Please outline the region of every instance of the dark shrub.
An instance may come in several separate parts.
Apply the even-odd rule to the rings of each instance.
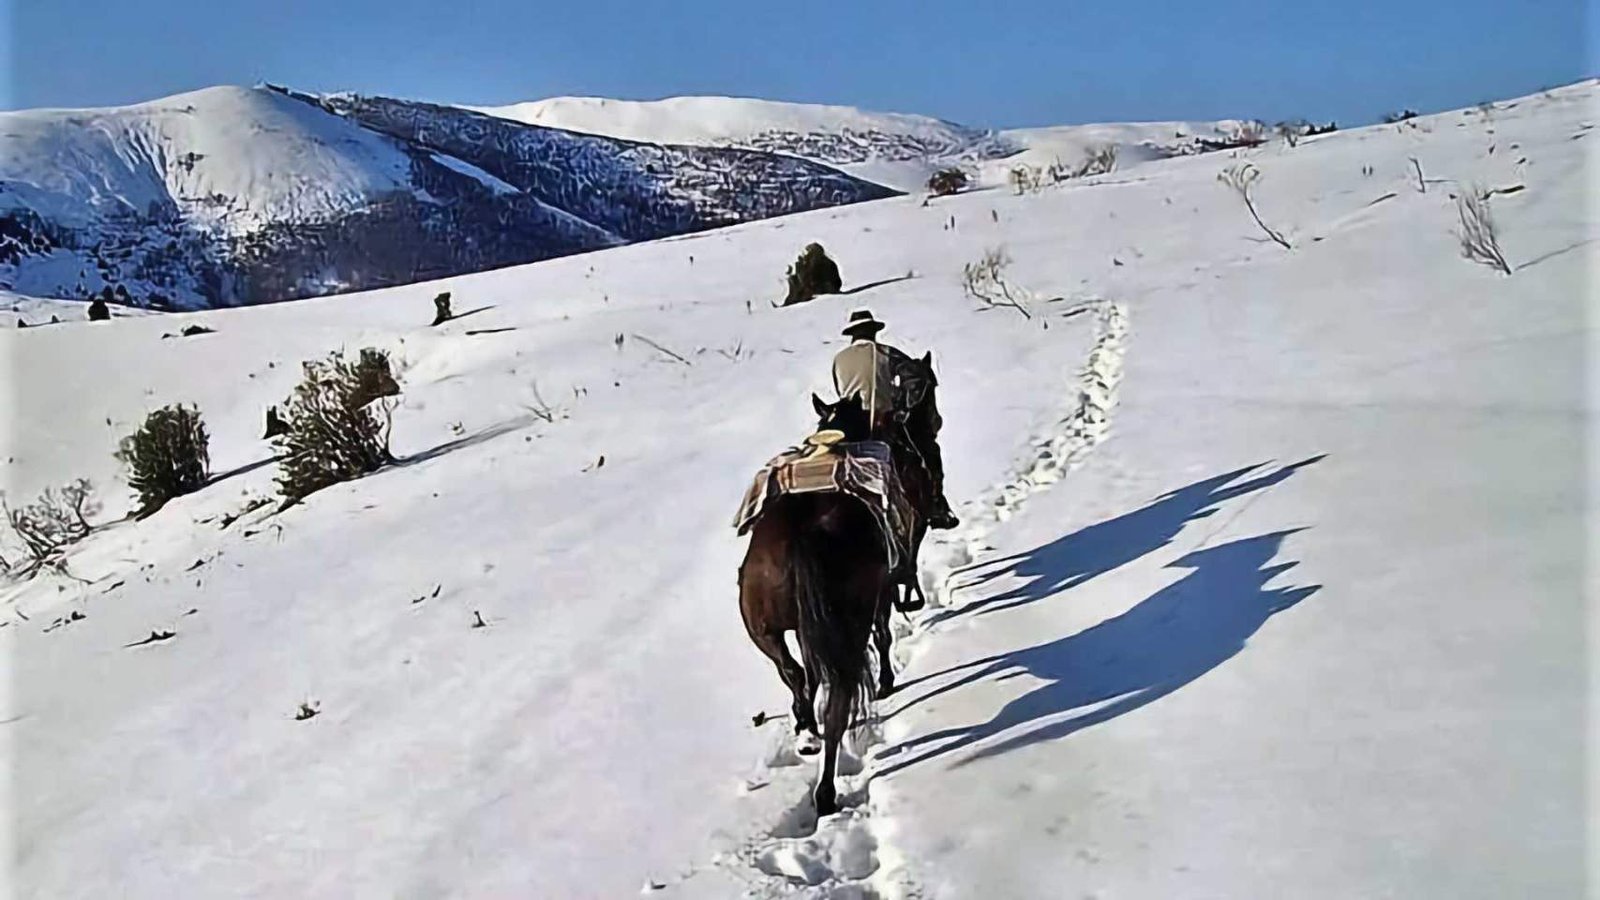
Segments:
[[[839,293],[842,283],[837,265],[828,257],[820,244],[812,243],[807,245],[795,263],[789,267],[786,276],[788,291],[782,306],[792,305],[808,301],[818,295]]]
[[[399,393],[399,387],[391,372],[387,353],[367,347],[354,362],[337,352],[324,359],[304,363],[304,379],[283,406],[286,431],[274,439],[280,453],[279,491],[293,502],[325,487],[373,472],[392,460],[388,444],[392,402],[383,399]]]
[[[953,194],[967,187],[969,179],[966,172],[958,168],[951,167],[934,172],[929,178],[926,185],[930,193],[936,196]]]
[[[150,413],[139,430],[121,440],[117,458],[129,468],[129,485],[137,492],[140,502],[139,517],[148,516],[174,497],[193,492],[204,486],[209,473],[208,436],[197,408],[172,405]]]

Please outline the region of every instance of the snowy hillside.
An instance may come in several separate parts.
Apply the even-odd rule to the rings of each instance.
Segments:
[[[1003,184],[1009,167],[1018,164],[1045,166],[1057,161],[1074,165],[1096,146],[1115,145],[1124,166],[1172,155],[1172,151],[1197,137],[1222,138],[1237,133],[1238,121],[1137,123],[1001,130],[968,127],[925,116],[864,111],[853,107],[792,103],[728,97],[678,97],[655,101],[633,101],[584,97],[561,97],[482,109],[485,113],[519,122],[648,142],[746,147],[814,159],[868,180],[911,193],[922,189],[929,175],[941,168],[960,165],[974,170],[982,183]]]
[[[1582,897],[1586,839],[1585,523],[1596,513],[1583,443],[1595,411],[1583,360],[1600,350],[1591,282],[1600,223],[1587,201],[1600,86],[1590,81],[1541,96],[1233,153],[1179,157],[1018,196],[1002,191],[886,199],[427,283],[292,304],[0,330],[3,482],[12,505],[76,477],[92,478],[104,505],[60,572],[0,584],[0,649],[13,675],[0,708],[8,885],[25,897],[598,897],[767,898]],[[818,822],[783,717],[787,693],[740,625],[734,583],[744,544],[728,525],[747,481],[770,455],[806,435],[848,312],[863,304],[890,324],[882,338],[937,359],[950,494],[964,523],[923,550],[938,602],[898,635],[901,691],[879,703],[842,768],[845,812]],[[404,393],[393,417],[396,465],[272,513],[273,463],[262,414],[292,391],[301,361],[368,345],[393,353]],[[139,522],[123,517],[131,502],[111,452],[151,408],[197,403],[211,435],[211,484]],[[812,239],[835,249],[848,294],[781,310],[766,305],[783,267]],[[978,307],[960,288],[961,266],[1003,246],[1033,315]],[[1461,257],[1456,196],[1487,195],[1510,275]],[[1260,172],[1251,201],[1292,250],[1269,241],[1219,173],[1248,161]],[[520,142],[484,139],[507,153],[470,162],[515,188]],[[334,120],[409,139],[383,108],[355,105]],[[424,328],[439,289],[472,316]]]
[[[822,207],[890,196],[892,192],[816,164],[761,153],[642,145],[513,124],[462,110],[380,98],[307,96],[279,89],[214,88],[129,107],[93,110],[35,110],[0,114],[0,285],[28,294],[81,299],[107,291],[118,303],[189,308],[249,304],[381,286],[504,266]]]
[[[857,176],[907,192],[920,190],[930,173],[941,166],[1003,158],[1019,151],[1023,147],[988,130],[969,128],[925,116],[869,112],[852,107],[777,102],[756,99],[720,97],[679,97],[656,101],[634,101],[584,97],[563,97],[481,109],[486,113],[515,121],[640,141],[751,148],[803,157],[838,167]]]

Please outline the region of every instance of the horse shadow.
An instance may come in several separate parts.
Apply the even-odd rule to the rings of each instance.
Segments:
[[[931,625],[959,616],[988,614],[1021,606],[1058,594],[1170,544],[1188,522],[1212,516],[1223,503],[1277,485],[1300,470],[1326,458],[1324,454],[1271,470],[1244,481],[1239,480],[1265,467],[1264,462],[1202,480],[1157,497],[1142,508],[1087,527],[1028,552],[998,559],[966,570],[978,576],[955,586],[964,591],[1006,574],[1030,579],[1020,586],[939,613],[931,618]]]
[[[923,762],[964,752],[951,769],[1038,743],[1055,740],[1142,707],[1187,685],[1236,655],[1272,615],[1287,609],[1319,590],[1321,585],[1267,589],[1266,584],[1298,563],[1270,564],[1293,529],[1241,539],[1189,553],[1168,566],[1192,570],[1187,576],[1150,596],[1126,612],[1083,631],[1023,649],[985,657],[936,673],[932,678],[959,673],[960,677],[919,698],[904,708],[985,679],[1004,681],[1023,676],[1043,683],[1004,705],[989,721],[945,729],[907,739],[886,751],[886,758],[914,754],[885,766],[879,774],[888,774]]]

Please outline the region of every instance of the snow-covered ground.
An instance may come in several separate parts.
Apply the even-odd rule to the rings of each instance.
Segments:
[[[71,322],[86,321],[89,303],[28,296],[0,289],[0,327],[16,328],[20,319],[24,327]],[[154,314],[145,310],[108,303],[108,311],[113,318],[147,317]]]
[[[1586,202],[1597,84],[1588,82],[1544,96],[1223,156],[1180,157],[1022,197],[983,190],[931,203],[905,197],[410,287],[268,307],[1,331],[4,483],[12,500],[82,475],[101,487],[103,523],[57,574],[3,587],[0,637],[13,679],[0,714],[12,886],[20,896],[621,897],[655,886],[673,896],[967,897],[1572,897],[1584,892],[1585,636],[1586,433],[1595,406],[1584,387],[1597,223]],[[906,689],[881,703],[844,780],[850,810],[818,824],[807,811],[807,779],[776,722],[752,728],[751,715],[783,710],[788,696],[739,624],[733,581],[743,544],[727,526],[746,480],[771,453],[804,436],[846,313],[862,304],[890,323],[884,339],[938,357],[950,491],[965,524],[924,551],[940,600],[898,642]],[[221,520],[272,489],[262,413],[290,392],[302,360],[371,344],[396,355],[404,390],[393,441],[404,463],[280,513]],[[150,408],[178,401],[199,403],[212,436],[213,485],[132,523],[111,451]],[[812,239],[834,250],[851,296],[770,309],[784,266]],[[1510,277],[1459,257],[1453,194],[1473,182],[1492,196]],[[1003,244],[1016,282],[1040,294],[1033,320],[962,297],[960,266]],[[1217,173],[1246,158],[1261,169],[1256,208],[1295,248],[1268,243]],[[429,329],[432,294],[448,289],[466,317]],[[197,321],[215,333],[162,339]],[[159,628],[172,640],[127,648]]]

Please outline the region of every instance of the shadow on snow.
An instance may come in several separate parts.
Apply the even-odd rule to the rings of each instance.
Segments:
[[[940,757],[964,753],[952,768],[1038,743],[1058,739],[1143,706],[1185,686],[1237,654],[1268,618],[1313,594],[1321,587],[1267,588],[1267,584],[1297,563],[1272,563],[1292,529],[1241,539],[1187,553],[1168,567],[1193,570],[1177,582],[1154,593],[1123,614],[1075,634],[968,662],[911,682],[907,686],[950,675],[960,676],[907,704],[902,709],[985,679],[1008,680],[1024,675],[1043,683],[1006,704],[989,721],[914,736],[889,749],[882,775]],[[992,612],[1051,597],[1170,543],[1184,523],[1215,513],[1218,504],[1275,485],[1320,456],[1233,485],[1236,480],[1261,467],[1251,466],[1168,493],[1140,510],[1080,530],[1020,556],[997,561],[1011,564],[979,580],[1007,572],[1032,578],[1027,584],[952,613]]]

